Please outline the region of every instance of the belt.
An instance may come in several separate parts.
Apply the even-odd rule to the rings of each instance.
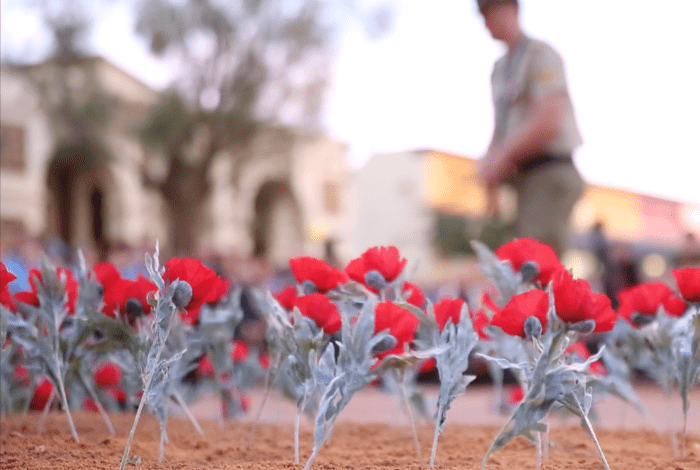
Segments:
[[[573,164],[573,160],[571,154],[564,155],[540,154],[518,165],[519,172],[525,174],[530,172],[538,168],[552,164],[561,163]]]

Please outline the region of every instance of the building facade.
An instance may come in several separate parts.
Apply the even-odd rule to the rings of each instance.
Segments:
[[[157,239],[166,250],[173,228],[160,195],[145,185],[142,176],[147,155],[139,139],[138,130],[160,98],[160,94],[102,58],[91,58],[69,71],[71,86],[85,93],[86,67],[102,93],[114,103],[112,115],[102,137],[110,157],[78,169],[80,158],[73,158],[67,163],[58,158],[56,147],[61,133],[52,122],[41,100],[42,94],[28,77],[26,68],[4,67],[0,70],[2,84],[0,101],[1,147],[0,200],[3,237],[7,243],[11,231],[30,236],[60,237],[76,248],[92,249],[100,245],[153,243]],[[349,174],[345,162],[346,146],[323,135],[310,134],[291,129],[264,127],[254,136],[251,146],[253,157],[234,175],[231,150],[222,151],[217,155],[209,175],[213,189],[201,217],[200,243],[221,254],[234,254],[244,257],[258,255],[268,259],[278,266],[286,265],[288,257],[303,254],[323,255],[325,246],[331,243],[340,259],[347,259],[349,216]]]

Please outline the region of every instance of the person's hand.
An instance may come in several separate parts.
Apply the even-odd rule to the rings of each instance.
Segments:
[[[487,153],[479,162],[478,171],[480,176],[484,180],[488,187],[494,187],[501,183],[514,169],[506,154],[496,147],[492,147]]]

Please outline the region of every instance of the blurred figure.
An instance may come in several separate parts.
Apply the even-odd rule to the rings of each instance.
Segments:
[[[569,95],[562,61],[558,53],[549,45],[524,34],[519,22],[519,8],[517,0],[477,0],[478,7],[493,38],[507,46],[506,54],[495,63],[491,79],[495,116],[495,129],[489,149],[480,162],[479,172],[489,188],[491,197],[495,197],[495,189],[502,183],[514,184],[518,199],[518,212],[515,226],[516,236],[534,238],[551,245],[560,256],[567,246],[569,219],[574,206],[583,191],[583,182],[572,161],[572,153],[582,142],[575,120],[573,108]]]
[[[15,280],[8,284],[8,288],[13,294],[20,291],[26,291],[31,289],[28,277],[30,269],[39,268],[40,259],[43,249],[41,242],[37,237],[30,236],[26,236],[20,240],[18,246],[11,247],[3,257],[2,260],[9,272],[16,276]]]
[[[618,308],[617,294],[620,290],[637,285],[641,282],[637,260],[630,245],[622,242],[616,242],[612,244],[611,252],[612,254],[612,269],[609,275],[610,279],[610,294],[606,289],[606,293],[610,298],[614,309]]]
[[[600,277],[602,281],[604,293],[614,300],[616,294],[613,277],[614,271],[614,262],[612,256],[610,243],[605,233],[604,223],[598,220],[594,225],[591,232],[591,247],[601,267],[601,273]]]
[[[687,232],[684,237],[684,242],[679,256],[676,261],[676,267],[681,268],[691,267],[696,268],[700,268],[700,241],[696,235],[692,232]]]

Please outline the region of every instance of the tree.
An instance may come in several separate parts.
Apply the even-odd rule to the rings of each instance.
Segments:
[[[197,234],[197,218],[210,191],[208,175],[215,157],[224,149],[229,149],[234,162],[234,175],[254,156],[248,147],[251,138],[262,125],[300,125],[317,129],[319,125],[319,115],[330,76],[332,51],[348,18],[355,20],[362,17],[361,8],[352,0],[192,0],[174,3],[168,0],[146,0],[138,12],[136,33],[147,39],[153,52],[178,63],[179,73],[170,94],[156,107],[141,131],[142,142],[152,151],[147,152],[149,159],[159,159],[166,170],[160,178],[155,178],[144,168],[144,182],[161,194],[171,213],[174,237],[172,249],[178,254],[193,250]],[[370,12],[368,35],[376,37],[389,26],[390,10],[384,7]]]
[[[54,197],[58,214],[58,233],[64,240],[71,242],[70,222],[72,218],[72,202],[70,196],[74,191],[77,180],[85,173],[103,164],[111,156],[103,137],[104,131],[109,122],[114,101],[102,91],[96,74],[94,58],[87,54],[87,37],[93,21],[78,0],[58,3],[50,0],[39,0],[23,5],[38,13],[49,34],[52,46],[48,58],[39,64],[19,64],[17,59],[6,61],[9,67],[19,70],[31,83],[38,94],[40,107],[44,111],[54,139],[54,147],[47,172],[49,189],[55,194],[64,197]]]

